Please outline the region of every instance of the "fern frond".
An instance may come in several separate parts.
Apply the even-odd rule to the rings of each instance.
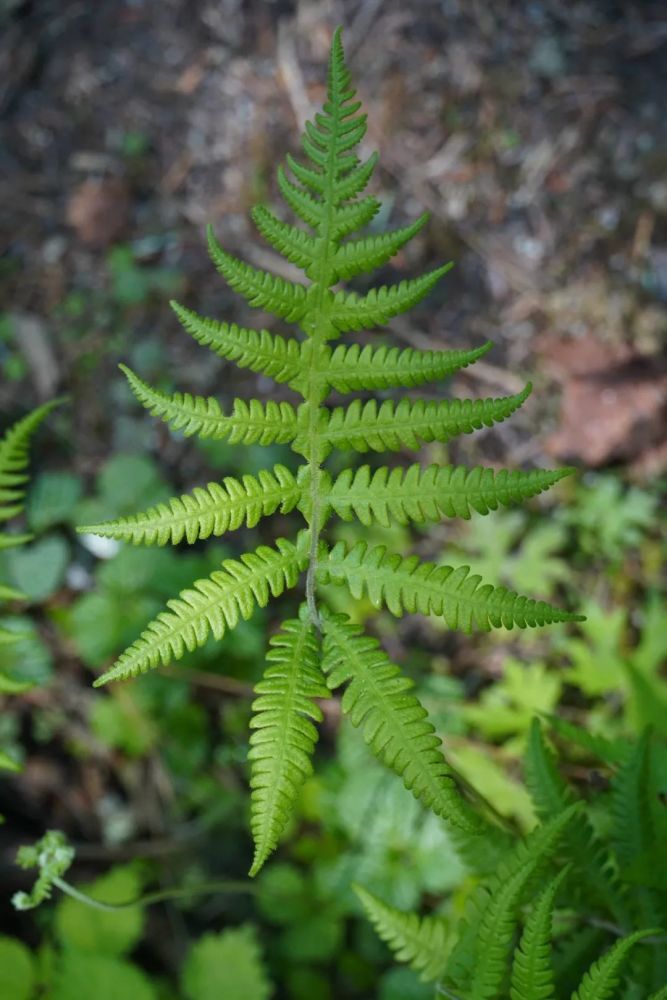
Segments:
[[[572,1000],[609,1000],[620,979],[621,970],[631,950],[637,943],[645,938],[662,933],[659,929],[644,929],[629,935],[619,941],[599,960],[585,973],[580,985],[572,996]]]
[[[331,411],[325,438],[332,446],[364,452],[369,451],[399,450],[405,447],[417,449],[424,442],[440,441],[445,442],[460,434],[469,433],[501,421],[513,414],[528,398],[532,388],[530,382],[520,393],[506,397],[471,400],[450,400],[439,402],[403,399],[396,405],[393,400],[387,400],[378,405],[374,398],[365,403],[355,399],[348,407],[337,407]]]
[[[478,348],[468,351],[455,350],[449,351],[423,351],[411,348],[400,349],[383,346],[375,349],[369,345],[362,348],[359,344],[337,346],[328,360],[325,372],[326,380],[331,387],[340,392],[349,392],[389,388],[400,386],[411,387],[442,379],[471,364],[484,355],[493,346],[490,341]]]
[[[616,855],[622,867],[626,867],[630,865],[652,846],[654,831],[648,793],[649,736],[646,730],[640,737],[632,752],[621,765],[612,781],[612,813],[613,821],[611,836]]]
[[[567,841],[579,883],[585,887],[586,898],[595,900],[608,910],[624,925],[630,918],[627,907],[609,851],[597,836],[587,816],[580,814],[568,830]],[[539,720],[534,719],[531,725],[524,764],[525,780],[538,816],[543,819],[556,815],[576,801],[575,795],[558,771],[555,755],[547,743]]]
[[[233,444],[260,444],[285,443],[293,439],[297,432],[297,414],[293,407],[286,402],[269,401],[265,404],[253,399],[248,402],[240,399],[234,399],[232,415],[225,415],[214,398],[195,396],[185,393],[164,394],[150,386],[125,365],[120,365],[136,397],[151,414],[159,417],[169,424],[173,430],[181,431],[187,436],[196,435],[203,439],[226,440]]]
[[[220,247],[215,238],[212,227],[208,226],[208,243],[210,256],[217,269],[225,278],[230,286],[247,300],[250,305],[266,310],[290,322],[298,322],[307,310],[307,291],[305,286],[290,282],[278,276],[259,270],[229,254]]]
[[[308,559],[293,543],[283,539],[277,539],[275,548],[260,546],[254,553],[246,553],[238,560],[228,559],[223,562],[221,570],[215,571],[207,578],[198,580],[189,588],[181,592],[178,598],[167,602],[168,611],[163,612],[147,626],[136,641],[124,651],[113,666],[94,682],[96,687],[113,680],[129,678],[162,664],[167,664],[204,644],[211,633],[218,640],[242,619],[247,620],[256,606],[265,607],[270,596],[278,597],[284,590],[294,586]]]
[[[555,996],[554,975],[551,960],[551,940],[553,911],[555,899],[563,881],[570,869],[566,867],[553,879],[537,900],[525,924],[525,928],[519,945],[515,950],[510,991],[512,1000],[552,1000]]]
[[[259,374],[264,374],[281,383],[289,383],[299,375],[301,367],[301,343],[295,339],[272,334],[265,330],[255,330],[239,327],[235,324],[221,323],[196,313],[171,300],[171,306],[185,329],[201,345],[208,347],[221,357]]]
[[[348,685],[342,698],[342,709],[354,725],[363,728],[364,739],[376,756],[402,778],[405,785],[424,806],[457,826],[474,831],[476,825],[458,792],[450,770],[440,749],[441,741],[427,717],[427,713],[411,690],[413,684],[387,656],[375,639],[364,635],[361,627],[351,624],[346,615],[334,615],[323,609],[323,668],[330,689],[334,690],[344,684]]]
[[[63,399],[56,399],[39,406],[9,428],[0,440],[0,522],[8,520],[23,511],[25,492],[25,487],[28,477],[24,470],[28,464],[30,439],[39,426],[55,407],[61,405]],[[9,547],[30,539],[31,536],[21,536],[21,542],[16,535],[2,547]]]
[[[365,593],[375,608],[386,606],[395,616],[401,616],[402,612],[441,615],[450,628],[470,633],[474,627],[486,632],[492,628],[532,627],[555,623],[580,620],[580,616],[562,611],[545,602],[522,597],[504,587],[494,587],[485,583],[466,566],[455,568],[421,561],[415,555],[407,558],[388,553],[385,546],[370,547],[364,542],[359,542],[349,549],[343,541],[321,557],[317,578],[323,583],[345,583],[354,597],[360,599]]]
[[[255,690],[259,696],[253,703],[252,733],[248,758],[251,763],[251,827],[255,844],[255,853],[250,875],[256,875],[277,844],[291,813],[299,789],[312,770],[311,760],[317,738],[317,730],[310,720],[321,722],[323,713],[314,699],[328,697],[329,693],[320,666],[317,636],[303,608],[300,619],[283,622],[279,632],[270,639],[269,664]]]
[[[78,532],[114,538],[134,544],[159,545],[178,544],[184,537],[189,545],[198,540],[221,535],[244,524],[253,528],[263,516],[268,516],[280,508],[281,513],[287,513],[295,508],[301,496],[301,489],[290,470],[281,465],[276,465],[273,470],[260,470],[257,477],[246,474],[239,480],[226,476],[221,483],[210,482],[206,488],[196,488],[192,493],[173,498],[143,512],[123,517],[117,520],[77,528]]]
[[[447,973],[456,986],[465,990],[468,1000],[495,1000],[505,979],[522,902],[530,884],[552,859],[567,828],[579,807],[571,807],[545,824],[536,828],[501,864],[493,877],[474,891],[468,903],[460,937],[453,951]]]
[[[329,317],[332,324],[340,333],[370,329],[384,324],[391,318],[410,309],[427,295],[439,280],[454,265],[446,264],[418,278],[405,280],[396,285],[373,288],[366,295],[362,296],[354,292],[338,292],[334,297]]]
[[[666,985],[650,996],[647,1000],[667,1000],[667,983]]]
[[[403,525],[413,522],[439,521],[443,516],[470,519],[472,510],[484,515],[502,505],[507,506],[518,503],[549,488],[565,476],[572,473],[574,469],[515,471],[485,469],[431,465],[425,468],[415,463],[406,469],[381,467],[372,473],[368,465],[342,472],[333,483],[327,499],[335,513],[347,522],[355,517],[364,525],[370,525],[374,520],[387,527],[393,520]]]
[[[413,223],[395,230],[346,242],[339,246],[333,257],[333,266],[336,280],[345,280],[363,273],[371,271],[386,264],[423,226],[429,218],[428,213],[424,213]]]
[[[391,948],[397,961],[409,964],[411,968],[421,973],[420,978],[425,981],[438,979],[444,970],[450,945],[450,933],[448,925],[444,918],[437,916],[419,918],[417,914],[403,912],[387,904],[360,885],[352,885],[379,937]]]

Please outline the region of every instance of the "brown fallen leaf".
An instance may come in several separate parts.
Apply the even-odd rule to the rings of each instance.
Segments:
[[[67,204],[66,217],[68,223],[75,231],[79,239],[88,246],[101,248],[115,242],[123,233],[127,226],[129,213],[129,194],[126,183],[120,177],[110,177],[102,179],[87,179],[72,193]]]
[[[562,386],[561,408],[559,428],[546,443],[546,450],[560,461],[579,461],[589,466],[598,467],[614,462],[625,461],[640,469],[644,455],[651,455],[653,468],[657,456],[667,457],[664,446],[667,435],[667,356],[645,356],[634,354],[625,346],[610,346],[589,335],[579,339],[543,338],[540,349],[546,367]]]

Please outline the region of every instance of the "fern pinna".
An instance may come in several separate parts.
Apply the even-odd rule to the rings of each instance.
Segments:
[[[24,509],[26,486],[29,477],[26,471],[28,465],[30,440],[46,417],[63,400],[53,400],[39,406],[9,428],[0,440],[0,523],[6,522],[19,515]],[[32,538],[32,534],[0,532],[0,550],[27,544]],[[20,599],[23,595],[14,589],[4,584],[0,584],[0,600],[9,600]],[[21,636],[0,626],[0,644],[14,643]],[[6,691],[10,682],[8,678],[4,678],[0,689]]]
[[[609,792],[603,783],[591,802],[586,804],[561,774],[558,762],[539,721],[533,723],[525,760],[526,779],[539,824],[526,840],[504,848],[490,874],[481,845],[492,832],[484,833],[465,853],[472,878],[461,917],[461,892],[451,913],[420,916],[395,909],[361,886],[355,888],[369,919],[400,961],[409,963],[424,979],[439,982],[438,994],[463,1000],[623,1000],[667,1000],[667,900],[664,795],[666,744],[647,731],[635,746],[599,742],[591,763],[608,774]],[[585,731],[578,740],[588,752],[592,742]]]
[[[263,205],[251,212],[259,231],[274,248],[304,272],[308,283],[295,283],[254,268],[223,250],[209,230],[209,254],[220,273],[249,303],[300,327],[299,340],[209,319],[173,302],[175,313],[189,334],[223,358],[285,384],[303,399],[300,403],[236,399],[226,412],[215,399],[157,391],[125,367],[131,388],[144,407],[184,434],[241,444],[287,443],[305,461],[294,471],[279,465],[256,476],[228,477],[134,516],[80,529],[138,544],[194,542],[296,507],[308,525],[294,541],[284,539],[222,564],[220,569],[178,595],[96,683],[129,677],[179,657],[204,643],[211,632],[217,638],[305,576],[305,602],[297,617],[285,623],[271,642],[269,665],[258,690],[251,743],[252,829],[255,841],[254,875],[276,846],[304,777],[310,772],[320,714],[317,699],[346,684],[343,707],[377,755],[395,770],[419,799],[451,823],[467,829],[475,825],[458,794],[438,739],[407,678],[357,626],[321,606],[316,585],[333,581],[398,615],[407,610],[440,616],[452,628],[526,627],[573,620],[576,616],[483,582],[467,568],[436,565],[390,553],[382,546],[328,544],[323,531],[331,515],[363,522],[420,522],[489,511],[531,497],[560,480],[568,471],[512,472],[432,466],[370,472],[368,465],[333,479],[323,464],[333,449],[364,453],[419,448],[422,442],[443,441],[508,418],[528,397],[530,385],[515,395],[490,399],[353,401],[349,406],[324,406],[328,393],[418,386],[451,375],[487,353],[490,343],[469,351],[436,351],[330,344],[343,334],[379,326],[423,299],[448,270],[447,264],[422,276],[360,294],[335,288],[340,282],[385,264],[426,223],[426,215],[407,226],[379,235],[351,237],[373,219],[381,205],[375,197],[363,194],[376,165],[376,154],[361,162],[356,152],[367,128],[345,64],[339,29],[331,42],[327,101],[301,135],[306,163],[288,156],[290,175],[279,167],[277,184],[287,205],[307,229],[284,221]]]

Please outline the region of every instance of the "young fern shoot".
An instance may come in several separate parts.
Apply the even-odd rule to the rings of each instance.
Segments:
[[[387,552],[383,546],[328,544],[324,529],[333,514],[347,520],[418,523],[488,511],[529,498],[557,482],[571,470],[495,473],[491,470],[415,465],[406,470],[346,470],[334,480],[323,464],[334,448],[358,453],[418,449],[422,442],[445,441],[508,418],[528,397],[530,385],[515,395],[493,399],[368,401],[330,408],[324,404],[329,393],[417,386],[449,376],[485,355],[490,343],[465,352],[331,344],[343,334],[377,327],[421,301],[450,268],[446,264],[422,276],[360,294],[335,289],[339,282],[384,265],[427,222],[425,214],[410,225],[379,235],[352,237],[375,217],[381,203],[365,191],[377,162],[375,153],[362,163],[356,152],[366,132],[366,118],[352,86],[338,29],[332,40],[325,106],[306,125],[301,141],[306,163],[288,156],[289,172],[278,168],[279,191],[301,226],[283,220],[263,205],[251,212],[259,231],[275,249],[305,273],[306,283],[287,281],[246,264],[222,249],[209,229],[209,254],[220,273],[248,302],[298,326],[301,336],[292,338],[209,319],[173,302],[174,311],[188,333],[221,357],[286,385],[302,399],[299,403],[235,399],[227,413],[216,400],[183,393],[163,394],[124,367],[132,390],[145,408],[185,434],[240,444],[288,443],[303,461],[293,472],[280,464],[255,476],[230,477],[130,517],[79,529],[139,544],[191,542],[256,522],[276,511],[299,510],[308,526],[293,540],[282,539],[225,563],[207,579],[198,580],[169,604],[96,683],[126,678],[170,661],[203,644],[211,632],[217,638],[305,576],[305,601],[297,617],[283,624],[273,640],[267,671],[257,690],[251,745],[252,827],[256,850],[251,872],[256,873],[276,846],[304,778],[309,774],[320,714],[317,699],[345,684],[342,707],[378,757],[399,774],[416,797],[451,823],[468,830],[476,824],[457,791],[434,729],[398,667],[355,625],[327,610],[318,596],[318,584],[332,581],[400,616],[404,610],[439,616],[452,628],[526,627],[575,620],[577,616],[483,582],[466,567],[439,566]]]

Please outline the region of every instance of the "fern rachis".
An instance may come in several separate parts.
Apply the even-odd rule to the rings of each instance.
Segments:
[[[482,582],[465,567],[436,566],[363,546],[329,546],[325,527],[331,517],[422,522],[489,511],[525,499],[552,485],[569,471],[513,473],[433,467],[341,474],[334,483],[323,464],[332,450],[381,451],[420,447],[422,442],[447,440],[508,418],[529,397],[530,385],[515,395],[493,399],[352,401],[348,406],[325,406],[329,392],[419,386],[455,373],[488,352],[490,343],[467,351],[423,351],[382,346],[329,345],[344,332],[377,327],[422,300],[450,268],[448,263],[422,275],[358,294],[333,286],[384,264],[426,224],[426,216],[386,234],[353,236],[378,213],[379,201],[363,193],[375,168],[375,154],[361,164],[355,152],[367,128],[345,64],[339,29],[332,42],[325,107],[305,127],[301,145],[307,162],[288,157],[290,175],[278,169],[278,188],[297,221],[292,225],[262,205],[253,210],[254,222],[271,245],[305,273],[305,281],[288,281],[253,267],[221,248],[210,228],[207,242],[213,263],[233,289],[252,304],[300,327],[300,336],[292,338],[212,320],[173,302],[174,311],[190,336],[225,359],[284,383],[302,399],[297,403],[235,399],[227,411],[215,399],[155,390],[127,367],[123,369],[139,402],[177,431],[234,444],[288,444],[303,461],[293,472],[282,465],[236,481],[231,476],[133,516],[81,529],[139,544],[192,542],[257,522],[275,511],[299,510],[308,525],[294,544],[284,539],[234,560],[178,595],[97,683],[128,677],[178,657],[229,628],[305,576],[305,618],[285,623],[278,634],[255,708],[251,757],[253,825],[256,847],[253,874],[275,847],[315,745],[316,699],[329,687],[348,684],[342,706],[363,730],[373,751],[403,778],[414,794],[451,823],[469,829],[473,824],[431,724],[398,667],[354,626],[327,612],[317,593],[318,583],[330,580],[348,586],[354,595],[366,590],[377,606],[384,600],[396,615],[404,609],[439,615],[453,628],[533,626],[577,617]],[[306,656],[295,654],[296,631]]]

